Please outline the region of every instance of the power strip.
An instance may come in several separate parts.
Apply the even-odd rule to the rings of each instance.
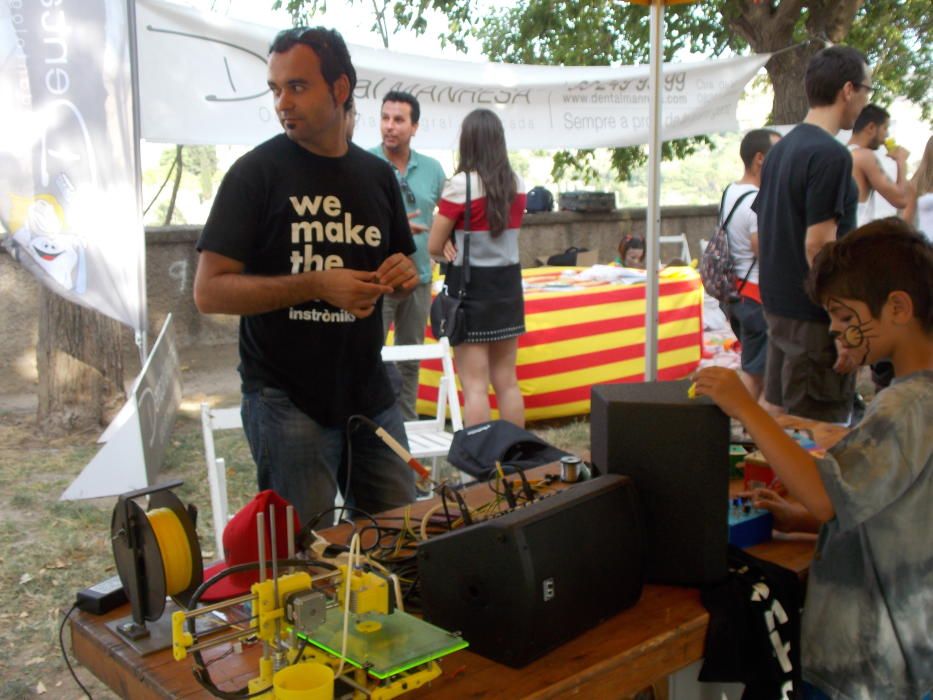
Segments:
[[[128,600],[119,576],[114,576],[95,585],[79,591],[76,596],[76,606],[82,611],[98,615],[106,613],[121,605],[125,604]]]

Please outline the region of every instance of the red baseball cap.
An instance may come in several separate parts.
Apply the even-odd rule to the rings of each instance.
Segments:
[[[225,527],[223,535],[224,560],[209,567],[204,571],[204,581],[234,565],[259,561],[259,554],[256,517],[258,513],[265,513],[265,551],[267,560],[272,559],[271,534],[268,519],[269,505],[275,506],[276,558],[283,559],[288,557],[287,508],[290,504],[273,490],[266,490],[259,493],[234,516]],[[248,593],[252,585],[260,580],[258,569],[234,573],[225,577],[205,591],[200,598],[201,601],[216,601]],[[301,523],[293,510],[294,530],[297,535]]]

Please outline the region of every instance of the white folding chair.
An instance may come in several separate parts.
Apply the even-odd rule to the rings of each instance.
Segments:
[[[462,415],[457,392],[454,368],[450,353],[450,346],[447,338],[441,338],[437,343],[418,345],[387,345],[382,348],[382,357],[385,362],[392,362],[437,359],[441,360],[442,372],[438,387],[437,410],[433,418],[425,420],[406,421],[404,425],[412,456],[420,460],[428,458],[432,459],[432,476],[437,480],[439,476],[438,467],[438,458],[446,458],[453,438],[453,433],[446,431],[446,415],[449,410],[452,431],[463,429]]]
[[[242,429],[242,423],[239,406],[226,408],[212,408],[208,403],[201,403],[201,421],[210,492],[212,515],[216,549],[216,556],[223,556],[223,544],[222,539],[223,531],[229,519],[228,509],[225,464],[224,459],[216,456],[213,434],[215,430],[234,429]]]
[[[687,237],[685,233],[674,235],[659,236],[659,244],[672,244],[681,246],[681,251],[679,257],[685,264],[689,264],[691,260],[690,252]]]

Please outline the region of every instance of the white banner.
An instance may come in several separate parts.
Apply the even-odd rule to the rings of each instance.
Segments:
[[[0,221],[5,248],[49,288],[73,302],[95,309],[140,331],[144,327],[145,305],[142,275],[144,236],[137,199],[127,4],[125,0],[31,0],[0,3],[0,97],[3,125],[0,129]]]
[[[379,116],[382,97],[390,90],[404,90],[416,95],[423,109],[417,139],[419,148],[456,148],[462,117],[479,106],[497,110],[504,123],[509,148],[581,148],[643,144],[648,142],[649,114],[648,66],[587,67],[527,66],[429,58],[352,45],[349,49],[359,78],[355,94],[359,118],[353,140],[366,147],[380,142]],[[143,137],[152,141],[192,144],[256,144],[281,131],[266,82],[266,58],[275,30],[156,0],[137,0],[138,32]],[[663,134],[664,140],[737,129],[736,106],[748,81],[768,59],[767,55],[664,65]]]

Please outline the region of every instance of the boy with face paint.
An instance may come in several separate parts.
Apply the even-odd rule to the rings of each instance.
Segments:
[[[933,411],[933,245],[900,219],[878,220],[826,246],[817,255],[807,283],[809,296],[827,310],[838,351],[861,365],[891,359],[896,379],[872,401],[862,421],[823,458],[815,458],[796,444],[751,397],[734,371],[713,367],[699,371],[695,393],[710,396],[726,413],[742,422],[798,504],[791,505],[770,494],[756,500],[760,506],[775,510],[781,529],[820,529],[817,550],[810,570],[801,636],[804,698],[929,698],[933,680]]]

